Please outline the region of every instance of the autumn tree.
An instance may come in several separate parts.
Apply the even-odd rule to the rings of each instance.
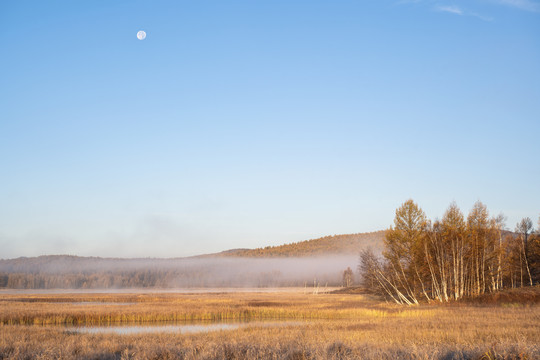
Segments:
[[[526,217],[516,224],[515,232],[519,234],[519,238],[521,249],[521,258],[523,265],[522,265],[526,270],[529,280],[529,284],[532,286],[533,283],[532,280],[528,257],[528,239],[533,229],[533,224],[530,218]],[[523,278],[522,281],[523,284]]]
[[[352,270],[349,266],[343,273],[343,287],[351,287],[354,281],[354,275]]]
[[[465,290],[465,260],[468,252],[468,248],[466,244],[466,226],[463,214],[456,204],[452,203],[446,211],[441,221],[436,221],[431,225],[426,233],[427,236],[424,245],[425,261],[429,272],[429,278],[425,280],[431,284],[431,297],[443,301],[456,300],[464,296]]]
[[[493,219],[493,230],[494,230],[497,242],[497,247],[496,251],[497,259],[497,268],[496,283],[494,289],[497,290],[502,289],[504,286],[503,282],[504,278],[503,269],[503,258],[504,254],[503,233],[505,226],[506,218],[503,214],[499,214],[498,216]]]
[[[391,275],[388,270],[389,268],[386,263],[386,261],[384,261],[375,255],[371,248],[366,248],[361,251],[359,260],[358,270],[361,275],[361,284],[373,293],[400,304],[405,304],[404,300],[398,295],[398,291],[395,287],[391,280]]]
[[[424,294],[429,299],[419,271],[419,267],[423,262],[423,252],[427,222],[425,214],[417,204],[412,200],[408,200],[400,206],[396,211],[394,221],[394,225],[387,232],[384,240],[385,250],[382,254],[388,262],[389,271],[388,273],[391,278],[391,283],[397,295],[404,302],[410,304],[417,304],[420,294]]]
[[[446,211],[441,222],[443,236],[446,240],[446,244],[450,247],[452,266],[451,274],[452,278],[453,298],[456,300],[463,297],[465,292],[465,260],[468,249],[465,241],[466,237],[466,225],[463,214],[456,203],[452,203]]]
[[[503,273],[503,282],[508,287],[514,288],[523,286],[523,258],[521,245],[518,237],[514,236],[514,234],[508,234],[504,237],[503,246],[503,256],[504,260],[502,269]]]
[[[361,285],[370,290],[381,295],[385,292],[380,286],[379,281],[377,276],[377,272],[381,267],[379,260],[371,248],[366,248],[361,251],[359,255],[359,263],[357,267],[357,270],[360,275],[360,279]]]
[[[532,233],[529,240],[528,247],[528,256],[531,273],[533,284],[537,284],[540,283],[540,218],[539,216],[538,224],[536,232]]]
[[[497,259],[495,247],[495,231],[494,223],[489,217],[489,213],[486,206],[482,202],[478,201],[474,205],[468,215],[467,220],[468,244],[470,247],[470,252],[468,258],[468,265],[471,270],[469,272],[468,295],[474,296],[482,294],[491,289],[489,288],[490,280],[492,284],[496,277]]]

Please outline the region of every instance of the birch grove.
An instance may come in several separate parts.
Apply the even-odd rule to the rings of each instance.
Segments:
[[[397,209],[393,224],[386,232],[382,257],[369,250],[364,250],[360,255],[359,271],[362,276],[365,286],[399,304],[414,305],[422,300],[444,302],[491,293],[505,288],[531,286],[540,282],[540,234],[534,232],[529,217],[519,222],[514,233],[505,230],[505,217],[501,215],[491,217],[487,208],[482,202],[476,202],[466,218],[455,202],[450,205],[440,220],[429,220],[421,208],[412,200],[408,200]]]

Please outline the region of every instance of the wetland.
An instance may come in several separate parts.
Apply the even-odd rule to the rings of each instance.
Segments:
[[[169,358],[190,359],[329,359],[379,359],[383,358],[422,359],[540,358],[540,348],[537,340],[540,334],[540,307],[536,304],[484,304],[457,303],[449,305],[430,304],[408,307],[388,303],[366,294],[330,293],[315,294],[298,288],[243,292],[227,291],[213,292],[117,293],[0,294],[0,358],[7,359],[38,358],[53,359],[165,359]]]

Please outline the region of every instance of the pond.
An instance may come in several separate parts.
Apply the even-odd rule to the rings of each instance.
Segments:
[[[148,333],[176,333],[180,334],[199,333],[217,331],[233,330],[245,327],[274,327],[292,325],[298,325],[302,322],[294,321],[253,321],[251,322],[221,322],[217,323],[213,322],[189,323],[171,323],[149,324],[130,324],[103,326],[68,326],[66,331],[70,332],[92,334],[115,334],[126,335]]]
[[[82,301],[80,302],[65,302],[62,304],[81,305],[85,305],[106,306],[116,306],[114,305],[123,306],[134,305],[138,303],[132,302],[101,302],[97,301],[93,302],[89,301]]]

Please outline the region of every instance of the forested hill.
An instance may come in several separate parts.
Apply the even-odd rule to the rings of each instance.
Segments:
[[[347,254],[352,255],[357,254],[363,249],[370,247],[376,252],[381,252],[383,247],[383,242],[385,231],[377,231],[375,232],[327,236],[325,237],[277,246],[268,246],[263,248],[251,249],[239,249],[229,250],[207,256],[232,257],[270,257],[274,258],[281,257],[313,257],[338,254],[339,255]]]

